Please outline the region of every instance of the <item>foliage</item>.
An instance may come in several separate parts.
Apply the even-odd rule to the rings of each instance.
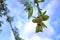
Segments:
[[[0,16],[1,18],[0,19],[4,16],[8,17],[7,18],[3,20],[7,20],[5,21],[9,22],[9,23],[11,27],[11,31],[12,29],[15,39],[16,40],[23,40],[23,39],[19,37],[19,35],[17,31],[17,28],[13,29],[12,25],[11,24],[12,20],[13,22],[13,17],[12,17],[6,14],[9,12],[9,11],[6,5],[8,4],[5,4],[5,0],[0,0]],[[3,21],[0,20],[0,28],[2,26],[3,22]],[[0,34],[2,30],[3,29],[0,29]]]
[[[24,6],[26,6],[25,10],[28,12],[28,19],[30,19],[32,17],[33,13],[33,7],[35,7],[31,5],[35,5],[37,7],[38,13],[37,12],[38,16],[36,18],[34,15],[34,19],[32,19],[33,24],[34,23],[37,23],[36,29],[36,33],[41,32],[43,32],[43,28],[46,27],[47,29],[47,27],[43,22],[43,21],[47,21],[49,18],[48,14],[47,16],[46,13],[47,12],[46,9],[43,13],[41,10],[43,10],[39,7],[39,3],[46,1],[44,0],[34,0],[34,4],[33,2],[28,2],[28,0],[26,0],[24,4],[23,2]],[[30,5],[30,3],[31,3],[31,4]]]
[[[34,2],[28,1],[30,0],[21,0],[20,2],[21,4],[21,1],[23,1],[22,4],[24,4],[25,8],[24,10],[28,12],[28,19],[30,19],[32,17],[33,13],[33,9],[34,5],[35,5],[38,11],[37,15],[38,13],[38,16],[37,17],[33,16],[32,22],[35,23],[37,23],[36,29],[36,33],[41,32],[43,32],[43,28],[47,28],[47,27],[44,23],[43,21],[47,21],[49,18],[48,14],[47,16],[46,13],[47,12],[46,9],[43,13],[41,10],[43,10],[39,7],[39,3],[46,1],[44,0],[34,0]],[[19,33],[16,31],[19,29],[15,28],[14,30],[11,24],[12,20],[13,22],[13,17],[12,17],[6,14],[9,12],[7,5],[6,3],[5,5],[5,0],[0,0],[0,16],[2,19],[2,16],[6,16],[8,18],[4,19],[8,22],[9,22],[9,23],[11,27],[12,32],[13,31],[14,36],[16,40],[24,40],[19,37]],[[4,21],[0,20],[0,28],[2,26],[3,22]],[[1,31],[1,30],[0,29],[0,31]]]

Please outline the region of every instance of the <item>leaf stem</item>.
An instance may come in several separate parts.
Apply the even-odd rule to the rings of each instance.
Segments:
[[[40,14],[41,14],[41,11],[39,10],[41,10],[38,3],[37,2],[37,7]]]

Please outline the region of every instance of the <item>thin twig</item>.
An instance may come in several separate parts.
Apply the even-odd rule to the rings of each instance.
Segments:
[[[37,7],[40,14],[41,14],[41,11],[39,10],[41,10],[38,3],[37,2]]]
[[[11,24],[11,21],[10,23],[11,29],[13,33],[15,40],[16,38],[14,34],[14,30]]]

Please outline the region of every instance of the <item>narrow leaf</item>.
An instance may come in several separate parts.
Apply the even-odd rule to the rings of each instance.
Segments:
[[[39,2],[44,2],[46,0],[39,0]]]
[[[41,0],[41,2],[44,2],[46,0]]]
[[[33,18],[37,18],[38,17],[32,16]]]
[[[33,9],[31,9],[28,14],[28,19],[30,19],[30,17],[31,17],[33,13]]]
[[[42,22],[42,26],[47,28],[47,26],[43,23]]]
[[[45,11],[44,10],[43,15],[45,15],[47,11]]]
[[[31,1],[30,4],[33,4]]]
[[[26,0],[24,6],[28,5],[28,0]]]
[[[43,15],[42,19],[43,17],[43,21],[45,21],[49,19],[49,16],[47,15]]]
[[[28,5],[27,4],[25,10],[30,10],[30,6]]]

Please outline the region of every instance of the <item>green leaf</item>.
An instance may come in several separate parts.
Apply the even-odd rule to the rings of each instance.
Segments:
[[[41,2],[44,2],[46,0],[41,0]]]
[[[37,26],[36,29],[36,33],[41,32],[43,32],[43,30],[42,26]]]
[[[42,22],[42,26],[47,28],[47,26],[43,23]]]
[[[30,2],[30,5],[34,3]]]
[[[44,2],[46,0],[39,0],[39,2]]]
[[[30,6],[28,5],[27,4],[25,10],[30,10]]]
[[[40,16],[40,13],[38,11],[38,16]]]
[[[43,15],[45,15],[47,11],[45,11],[44,10]]]
[[[25,6],[29,4],[28,1],[29,0],[26,0],[25,4],[23,5]]]
[[[33,18],[37,18],[38,17],[32,16]]]
[[[49,16],[47,15],[45,15],[41,18],[43,18],[43,21],[45,21],[49,19]]]
[[[29,20],[32,15],[33,13],[33,8],[32,7],[28,14],[28,18]]]

